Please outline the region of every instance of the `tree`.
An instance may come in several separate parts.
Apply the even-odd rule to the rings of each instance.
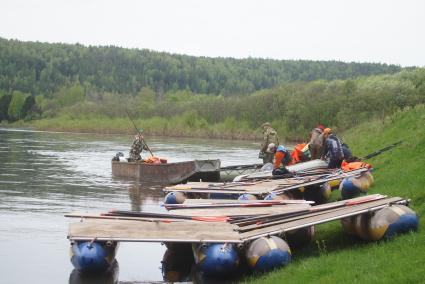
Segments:
[[[26,95],[19,91],[14,91],[12,94],[12,98],[9,105],[8,110],[8,120],[11,121],[15,121],[19,120],[23,118],[21,113],[23,104],[24,104],[26,97]]]
[[[9,105],[12,99],[12,95],[4,95],[0,97],[0,121],[6,120],[10,120],[9,119],[8,111]]]

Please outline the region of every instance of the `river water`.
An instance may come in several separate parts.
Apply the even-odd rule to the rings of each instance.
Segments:
[[[127,153],[133,137],[126,136],[59,133],[4,129],[0,129],[0,283],[10,284],[19,283],[87,283],[77,278],[69,259],[69,242],[66,237],[69,223],[77,221],[62,216],[70,211],[97,212],[104,212],[112,209],[162,211],[163,192],[157,187],[137,184],[135,181],[111,178],[111,159],[118,150]],[[233,141],[163,138],[148,138],[147,142],[156,156],[167,158],[169,162],[197,159],[221,159],[222,166],[242,164],[259,163],[258,154],[258,144],[245,141]],[[161,261],[166,250],[164,246],[158,243],[121,243],[117,256],[119,268],[114,276],[121,283],[160,282],[164,280],[161,271]],[[99,283],[105,282],[99,278]]]

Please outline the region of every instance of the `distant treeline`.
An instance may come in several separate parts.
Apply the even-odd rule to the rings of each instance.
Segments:
[[[401,70],[400,66],[374,63],[347,63],[331,61],[280,60],[248,58],[244,59],[198,57],[157,52],[144,49],[128,49],[116,47],[87,47],[77,44],[56,44],[0,39],[0,90],[8,94],[17,91],[34,95],[43,95],[50,98],[54,97],[61,88],[75,84],[81,85],[86,90],[124,94],[137,94],[144,86],[152,89],[160,99],[163,94],[172,91],[184,90],[196,93],[222,95],[249,94],[258,90],[270,88],[285,83],[297,81],[304,81],[346,79],[379,74],[392,74]]]
[[[112,47],[86,47],[79,45],[28,43],[0,39],[0,121],[28,123],[42,129],[52,129],[69,131],[126,132],[134,131],[126,114],[126,109],[147,133],[161,135],[236,138],[259,137],[258,126],[268,120],[277,129],[281,137],[302,138],[317,122],[343,130],[373,118],[384,118],[400,109],[425,103],[425,68],[406,68],[377,64],[249,59],[239,60],[227,58],[213,59],[161,53],[145,50],[134,50]],[[389,74],[369,75],[376,73],[395,73]],[[248,89],[244,83],[248,82]]]
[[[404,71],[391,75],[382,75],[359,78],[352,80],[316,81],[304,83],[298,82],[288,83],[269,89],[259,91],[252,94],[227,97],[196,94],[189,91],[167,92],[161,100],[156,100],[156,93],[150,88],[144,88],[135,96],[128,94],[119,95],[105,92],[86,92],[84,88],[77,84],[61,89],[53,100],[37,95],[31,107],[30,97],[16,91],[11,95],[3,95],[0,99],[0,114],[7,109],[5,102],[9,102],[8,115],[18,119],[19,105],[22,116],[30,110],[27,117],[40,118],[30,123],[41,129],[117,133],[128,133],[134,130],[126,114],[126,108],[136,121],[137,125],[144,128],[146,133],[156,135],[212,137],[221,138],[252,138],[259,137],[259,125],[266,121],[271,122],[282,138],[303,139],[318,122],[342,131],[369,120],[378,118],[384,121],[387,116],[399,110],[425,103],[425,68],[411,71]]]

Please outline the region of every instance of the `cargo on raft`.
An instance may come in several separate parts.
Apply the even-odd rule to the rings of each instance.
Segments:
[[[288,265],[292,258],[290,246],[296,246],[292,242],[291,238],[298,242],[302,235],[307,241],[311,239],[316,225],[335,220],[342,220],[344,229],[350,233],[355,231],[350,218],[358,218],[355,216],[368,216],[365,220],[369,225],[366,238],[364,231],[357,233],[363,240],[372,240],[389,239],[400,233],[416,230],[418,226],[418,218],[416,213],[406,207],[408,201],[402,198],[375,194],[314,206],[310,202],[303,200],[245,200],[217,201],[210,200],[208,205],[203,201],[196,204],[194,200],[188,208],[169,208],[173,213],[138,212],[130,211],[113,211],[101,214],[71,213],[64,216],[79,218],[80,221],[69,225],[68,238],[71,242],[73,250],[79,254],[79,262],[73,257],[72,262],[78,271],[99,271],[106,270],[115,253],[110,253],[114,243],[123,242],[157,242],[168,243],[168,249],[184,244],[191,244],[195,262],[200,270],[209,275],[220,276],[233,273],[243,262],[253,271],[265,271]]]
[[[129,178],[137,179],[142,182],[150,183],[169,184],[176,184],[188,181],[197,181],[201,180],[214,182],[220,180],[220,166],[221,162],[218,158],[214,160],[198,160],[167,163],[146,163],[139,161],[130,162],[124,161],[118,161],[112,160],[112,175],[116,177]]]

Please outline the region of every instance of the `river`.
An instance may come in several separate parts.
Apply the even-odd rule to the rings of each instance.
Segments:
[[[118,150],[127,153],[133,137],[129,135],[125,136],[89,134],[54,133],[0,128],[0,283],[14,284],[31,283],[83,283],[74,277],[73,267],[69,259],[69,242],[66,237],[69,223],[75,221],[64,217],[65,213],[73,211],[94,212],[104,212],[112,209],[160,211],[164,195],[160,188],[152,186],[142,186],[131,180],[114,179],[111,175],[111,159]],[[246,141],[233,141],[167,138],[147,138],[147,142],[156,156],[167,158],[169,162],[197,159],[213,159],[220,158],[223,166],[241,164],[259,163],[258,154],[258,143]],[[161,271],[161,262],[166,248],[158,243],[121,243],[117,256],[119,268],[115,275],[120,283],[160,282],[164,280]]]

